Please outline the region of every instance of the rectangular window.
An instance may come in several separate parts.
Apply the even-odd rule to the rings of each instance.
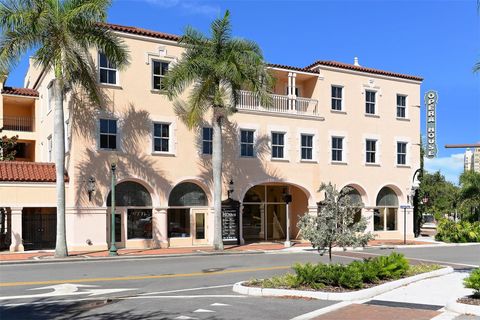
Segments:
[[[366,90],[366,111],[364,111],[368,114],[375,114],[375,107],[376,97],[376,93],[377,92],[373,91]]]
[[[53,144],[52,135],[51,135],[47,137],[47,162],[52,162],[52,154]]]
[[[254,130],[241,130],[241,156],[244,157],[253,157],[254,155]]]
[[[100,119],[100,147],[101,149],[105,149],[116,150],[117,148],[117,120],[107,119]]]
[[[406,159],[407,147],[407,143],[403,142],[397,142],[397,164],[402,165],[406,165]]]
[[[182,238],[190,237],[191,226],[190,225],[190,209],[176,208],[171,208],[173,209],[168,209],[167,213],[168,225],[168,237],[173,238],[179,237]]]
[[[332,137],[332,161],[343,161],[343,137]]]
[[[152,209],[128,209],[127,214],[127,239],[152,239]]]
[[[284,141],[285,133],[276,132],[272,132],[272,137],[271,135],[272,143],[272,158],[277,159],[283,159],[284,157],[284,149],[285,143]]]
[[[397,117],[400,118],[406,118],[406,96],[402,95],[397,95]]]
[[[155,123],[154,126],[154,151],[157,152],[169,152],[170,126],[170,124],[164,123]]]
[[[397,230],[397,210],[398,209],[394,208],[383,207],[381,208],[374,209],[374,231],[393,231]]]
[[[312,160],[313,158],[313,135],[302,134],[301,137],[301,159],[304,160]]]
[[[331,109],[334,110],[341,111],[342,109],[342,92],[343,88],[339,86],[332,86],[331,89],[332,89],[331,96],[332,94],[331,101]]]
[[[99,63],[100,79],[100,83],[107,84],[117,84],[117,72],[116,65],[108,60],[105,54],[100,52],[99,55]]]
[[[202,153],[206,155],[211,155],[212,153],[213,139],[213,128],[205,127],[203,127],[202,130]]]
[[[153,89],[156,90],[164,90],[164,84],[163,80],[166,75],[168,71],[168,69],[169,63],[160,61],[156,61],[154,60],[152,64],[153,85]]]
[[[376,140],[368,140],[367,138],[366,143],[366,163],[376,163]]]

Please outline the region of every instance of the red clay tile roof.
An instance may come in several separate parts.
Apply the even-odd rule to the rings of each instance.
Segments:
[[[176,35],[159,32],[135,27],[118,25],[116,24],[106,23],[108,24],[104,24],[111,30],[121,32],[134,34],[144,36],[157,38],[174,41],[178,41],[180,38],[180,36]]]
[[[56,182],[55,165],[56,164],[52,163],[26,162],[14,161],[0,161],[0,181],[17,182]],[[65,181],[68,182],[68,174],[65,174]]]
[[[317,71],[309,70],[311,69],[297,67],[284,65],[278,64],[267,64],[268,67],[272,68],[276,68],[292,70],[305,72],[310,73],[318,73]]]
[[[306,69],[310,69],[320,65],[328,66],[332,67],[352,70],[356,71],[382,75],[392,77],[402,78],[412,80],[419,81],[423,81],[423,78],[416,76],[397,73],[376,69],[353,65],[335,61],[322,61],[320,60],[304,68]]]
[[[33,89],[27,88],[19,88],[9,87],[5,86],[0,93],[5,94],[17,95],[35,97],[39,97],[39,95],[38,91]]]

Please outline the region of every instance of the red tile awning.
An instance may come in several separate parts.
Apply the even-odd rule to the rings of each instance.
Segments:
[[[33,89],[27,88],[21,88],[9,87],[5,86],[1,91],[2,94],[17,95],[31,97],[39,97],[39,95],[38,91]]]
[[[18,161],[0,161],[0,181],[3,182],[56,182],[55,165],[54,163],[25,162]],[[67,172],[65,175],[65,180],[67,183],[69,179]]]

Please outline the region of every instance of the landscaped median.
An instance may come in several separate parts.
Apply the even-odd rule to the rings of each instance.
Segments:
[[[480,268],[478,268],[473,270],[469,276],[464,279],[464,287],[474,290],[472,295],[464,297],[457,299],[453,299],[452,301],[448,302],[446,308],[451,311],[462,314],[467,314],[471,315],[480,316]]]
[[[261,296],[304,297],[325,300],[348,301],[366,299],[408,284],[417,281],[454,272],[452,268],[435,265],[410,265],[407,259],[401,254],[393,253],[388,256],[381,256],[361,261],[355,261],[347,265],[337,264],[296,264],[292,267],[294,272],[266,279],[257,279],[236,283],[233,288],[235,292],[248,295]]]

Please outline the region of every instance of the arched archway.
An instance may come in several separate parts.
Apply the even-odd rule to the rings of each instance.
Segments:
[[[350,203],[356,207],[358,206],[358,208],[355,213],[354,218],[354,223],[356,223],[360,221],[362,214],[362,209],[363,205],[362,196],[359,190],[352,185],[349,185],[342,188],[342,191],[347,191],[344,189],[348,188],[349,189],[346,195],[348,198],[349,196]]]
[[[115,241],[119,246],[128,247],[131,245],[133,247],[137,246],[136,242],[141,242],[152,239],[152,229],[153,225],[152,208],[152,196],[145,186],[137,182],[128,180],[118,183],[115,187]],[[108,221],[107,226],[111,229],[111,216],[112,196],[110,191],[107,197],[106,204],[108,208]],[[109,238],[110,236],[110,230],[107,230]]]
[[[398,197],[397,193],[391,188],[389,186],[385,186],[377,194],[374,212],[374,231],[394,231],[398,230],[398,208],[399,204]]]
[[[206,193],[203,188],[196,183],[190,181],[186,181],[178,184],[172,189],[169,195],[168,202],[169,207],[167,211],[168,236],[170,240],[170,245],[175,246],[186,246],[194,244],[203,244],[207,243],[207,236],[206,231],[208,207],[208,198]]]
[[[288,231],[290,239],[295,240],[298,235],[298,229],[296,225],[299,217],[308,211],[308,195],[301,189],[294,185],[283,183],[263,183],[251,187],[246,191],[242,200],[243,209],[241,217],[242,231],[244,241],[274,240],[286,240]],[[285,202],[285,195],[291,195],[291,201],[288,206]],[[287,229],[287,219],[289,225]]]

